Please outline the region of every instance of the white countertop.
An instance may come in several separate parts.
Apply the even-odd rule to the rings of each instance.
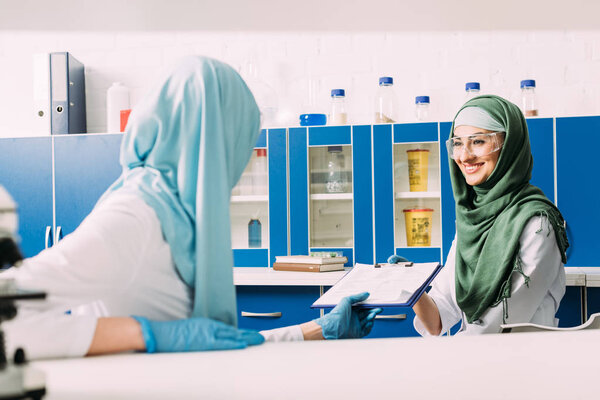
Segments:
[[[586,274],[586,286],[589,287],[600,287],[600,267],[580,267],[579,269]]]
[[[586,286],[586,274],[581,268],[577,267],[565,267],[566,277],[566,286]]]
[[[248,285],[255,286],[332,286],[348,272],[352,268],[347,268],[343,271],[315,272],[276,271],[271,268],[261,267],[234,267],[234,284],[237,286],[244,286]]]
[[[600,330],[589,331],[520,333],[442,338],[408,338],[272,343],[242,350],[179,354],[132,354],[64,360],[34,362],[33,366],[47,372],[47,400],[66,399],[287,399],[462,399],[593,399],[599,396],[594,383],[597,379],[600,354]]]
[[[234,284],[238,286],[332,286],[352,268],[347,268],[343,271],[319,272],[303,272],[275,271],[271,268],[261,267],[234,267]],[[586,286],[586,271],[596,271],[598,282],[597,286],[600,286],[600,268],[592,268],[566,267],[566,286]]]

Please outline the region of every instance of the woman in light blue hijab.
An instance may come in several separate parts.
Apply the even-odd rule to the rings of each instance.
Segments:
[[[270,341],[361,337],[369,333],[378,310],[357,310],[351,305],[367,299],[368,293],[347,297],[334,310],[323,317],[303,324],[260,333],[237,328],[229,211],[230,195],[250,158],[259,133],[260,113],[252,94],[239,75],[226,64],[205,57],[189,57],[166,76],[133,110],[121,147],[122,174],[102,197],[92,212],[73,233],[51,248],[11,269],[4,276],[15,279],[19,286],[46,290],[50,301],[24,313],[33,315],[30,324],[16,323],[9,327],[9,342],[27,348],[31,358],[78,356],[132,350],[163,352],[235,349]],[[50,344],[44,337],[66,337]],[[65,317],[64,310],[72,310],[71,315]],[[85,309],[92,302],[92,311]]]
[[[231,191],[239,179],[250,158],[260,131],[260,113],[252,94],[238,74],[229,66],[215,60],[199,57],[190,57],[182,64],[133,111],[121,148],[122,175],[104,196],[118,190],[134,192],[153,208],[159,218],[164,236],[171,249],[177,271],[185,283],[194,290],[192,316],[212,318],[236,326],[236,307],[233,280],[229,204]]]

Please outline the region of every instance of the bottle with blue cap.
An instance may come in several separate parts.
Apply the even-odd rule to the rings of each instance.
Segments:
[[[332,89],[331,92],[331,109],[330,114],[328,120],[328,125],[343,125],[347,124],[347,114],[345,102],[345,89]]]
[[[535,80],[528,79],[520,81],[521,95],[521,105],[523,113],[527,117],[538,116],[538,109],[536,99],[535,90],[536,84]]]
[[[471,99],[480,95],[480,83],[478,82],[466,82],[465,87],[466,95],[465,102]]]
[[[394,90],[393,83],[393,78],[388,76],[379,77],[379,86],[375,98],[375,123],[393,123],[397,121],[398,103]]]
[[[416,119],[419,121],[429,121],[429,114],[430,96],[416,96],[415,100],[416,110]]]
[[[259,212],[258,209],[250,220],[248,224],[248,248],[262,248],[262,225],[258,217]]]

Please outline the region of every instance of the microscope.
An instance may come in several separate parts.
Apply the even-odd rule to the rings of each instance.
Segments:
[[[12,279],[3,279],[0,271],[0,400],[16,399],[41,399],[46,393],[44,374],[28,366],[24,350],[20,348],[16,350],[14,355],[10,356],[6,353],[4,334],[1,326],[2,322],[13,319],[17,314],[17,301],[44,299],[46,293],[19,290]],[[23,258],[15,241],[17,224],[17,212],[15,203],[4,188],[0,185],[0,270],[16,264]]]

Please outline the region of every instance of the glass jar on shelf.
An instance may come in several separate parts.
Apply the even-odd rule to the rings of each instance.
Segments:
[[[375,96],[375,123],[392,123],[397,122],[398,102],[393,85],[393,78],[388,76],[379,78],[379,86]]]
[[[527,80],[523,80],[520,82],[521,92],[521,107],[523,112],[526,117],[531,117],[538,116],[538,110],[535,92],[536,84],[535,80],[529,79]]]
[[[328,120],[328,125],[346,125],[348,121],[348,115],[346,110],[345,97],[345,89],[333,89],[331,92],[331,105],[330,114]]]
[[[469,101],[471,99],[480,95],[480,83],[478,82],[467,82],[465,85],[465,89],[466,93],[465,98],[465,102]]]
[[[416,119],[419,121],[428,121],[430,117],[429,118],[430,96],[418,96],[415,98],[415,102],[416,110],[415,108]]]

